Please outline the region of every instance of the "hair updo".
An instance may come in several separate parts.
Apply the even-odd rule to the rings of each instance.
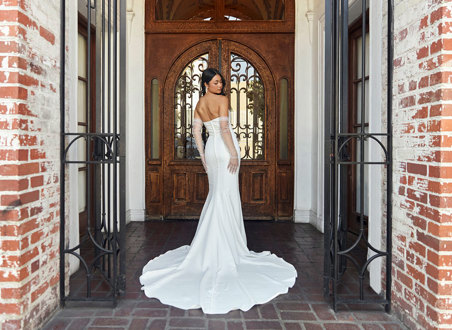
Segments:
[[[209,84],[209,83],[213,78],[215,75],[219,75],[221,79],[222,83],[222,89],[220,93],[218,94],[223,95],[225,95],[224,89],[225,87],[225,80],[221,73],[216,69],[214,68],[207,68],[207,69],[203,71],[202,76],[201,83],[202,95],[206,95],[206,88],[205,84]]]

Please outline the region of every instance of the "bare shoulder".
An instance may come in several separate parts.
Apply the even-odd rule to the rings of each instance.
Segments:
[[[223,95],[219,95],[219,98],[220,102],[229,102],[229,100],[227,96]]]
[[[229,107],[229,99],[225,96],[221,95],[218,99],[219,105],[219,116],[226,117],[228,117]]]
[[[197,110],[201,112],[203,112],[204,109],[203,108],[205,107],[206,101],[204,96],[202,96],[198,101],[196,107]]]
[[[223,95],[219,95],[218,100],[218,101],[222,106],[227,105],[229,108],[229,101],[228,97]]]
[[[196,117],[203,117],[204,113],[204,107],[205,99],[204,101],[202,96],[198,101],[195,108],[194,115]]]
[[[203,105],[205,102],[205,96],[201,96],[198,101],[199,106],[200,105]]]

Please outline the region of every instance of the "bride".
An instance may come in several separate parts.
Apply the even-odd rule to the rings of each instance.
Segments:
[[[191,243],[169,251],[149,261],[143,269],[140,281],[147,297],[159,299],[163,303],[183,309],[201,308],[204,313],[213,314],[223,314],[235,309],[246,311],[256,304],[262,304],[287,291],[294,285],[297,273],[292,265],[268,251],[258,253],[248,250],[243,220],[239,191],[238,172],[240,164],[240,149],[229,122],[229,102],[224,93],[225,80],[219,71],[209,67],[202,73],[202,87],[203,95],[196,106],[193,123],[194,136],[209,183],[209,192],[201,213],[195,235]],[[204,149],[201,133],[203,123],[210,134]]]

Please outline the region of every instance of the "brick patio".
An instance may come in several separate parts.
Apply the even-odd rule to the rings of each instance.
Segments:
[[[293,264],[299,273],[294,287],[290,289],[288,294],[281,295],[268,303],[256,306],[246,312],[235,310],[223,315],[205,315],[200,309],[187,311],[161,304],[158,300],[148,298],[141,292],[138,278],[145,263],[150,259],[166,251],[191,242],[198,223],[194,221],[170,221],[166,222],[150,221],[142,223],[134,222],[127,226],[127,294],[121,298],[116,308],[91,306],[86,303],[68,303],[67,307],[57,312],[44,329],[213,329],[370,329],[406,329],[394,316],[386,314],[380,306],[367,306],[357,310],[357,306],[343,306],[342,311],[335,313],[330,309],[323,296],[323,235],[308,224],[296,224],[289,222],[274,223],[276,222],[250,221],[245,222],[249,249],[256,251],[269,250]],[[356,287],[356,283],[351,280],[346,282],[342,290],[350,290]],[[76,284],[71,283],[77,290]]]

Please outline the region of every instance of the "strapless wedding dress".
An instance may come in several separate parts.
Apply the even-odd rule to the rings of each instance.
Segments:
[[[253,305],[266,303],[280,294],[285,293],[294,285],[298,273],[291,264],[268,251],[257,253],[248,249],[243,221],[238,178],[238,171],[233,174],[227,169],[230,153],[222,136],[220,117],[204,123],[209,133],[205,149],[205,156],[209,185],[209,192],[201,213],[195,235],[191,243],[169,251],[153,259],[146,264],[140,277],[142,288],[147,297],[159,299],[163,303],[183,309],[192,309],[201,308],[204,313],[221,314],[237,309],[248,311]],[[228,121],[228,125],[237,154],[240,155],[238,143]]]

